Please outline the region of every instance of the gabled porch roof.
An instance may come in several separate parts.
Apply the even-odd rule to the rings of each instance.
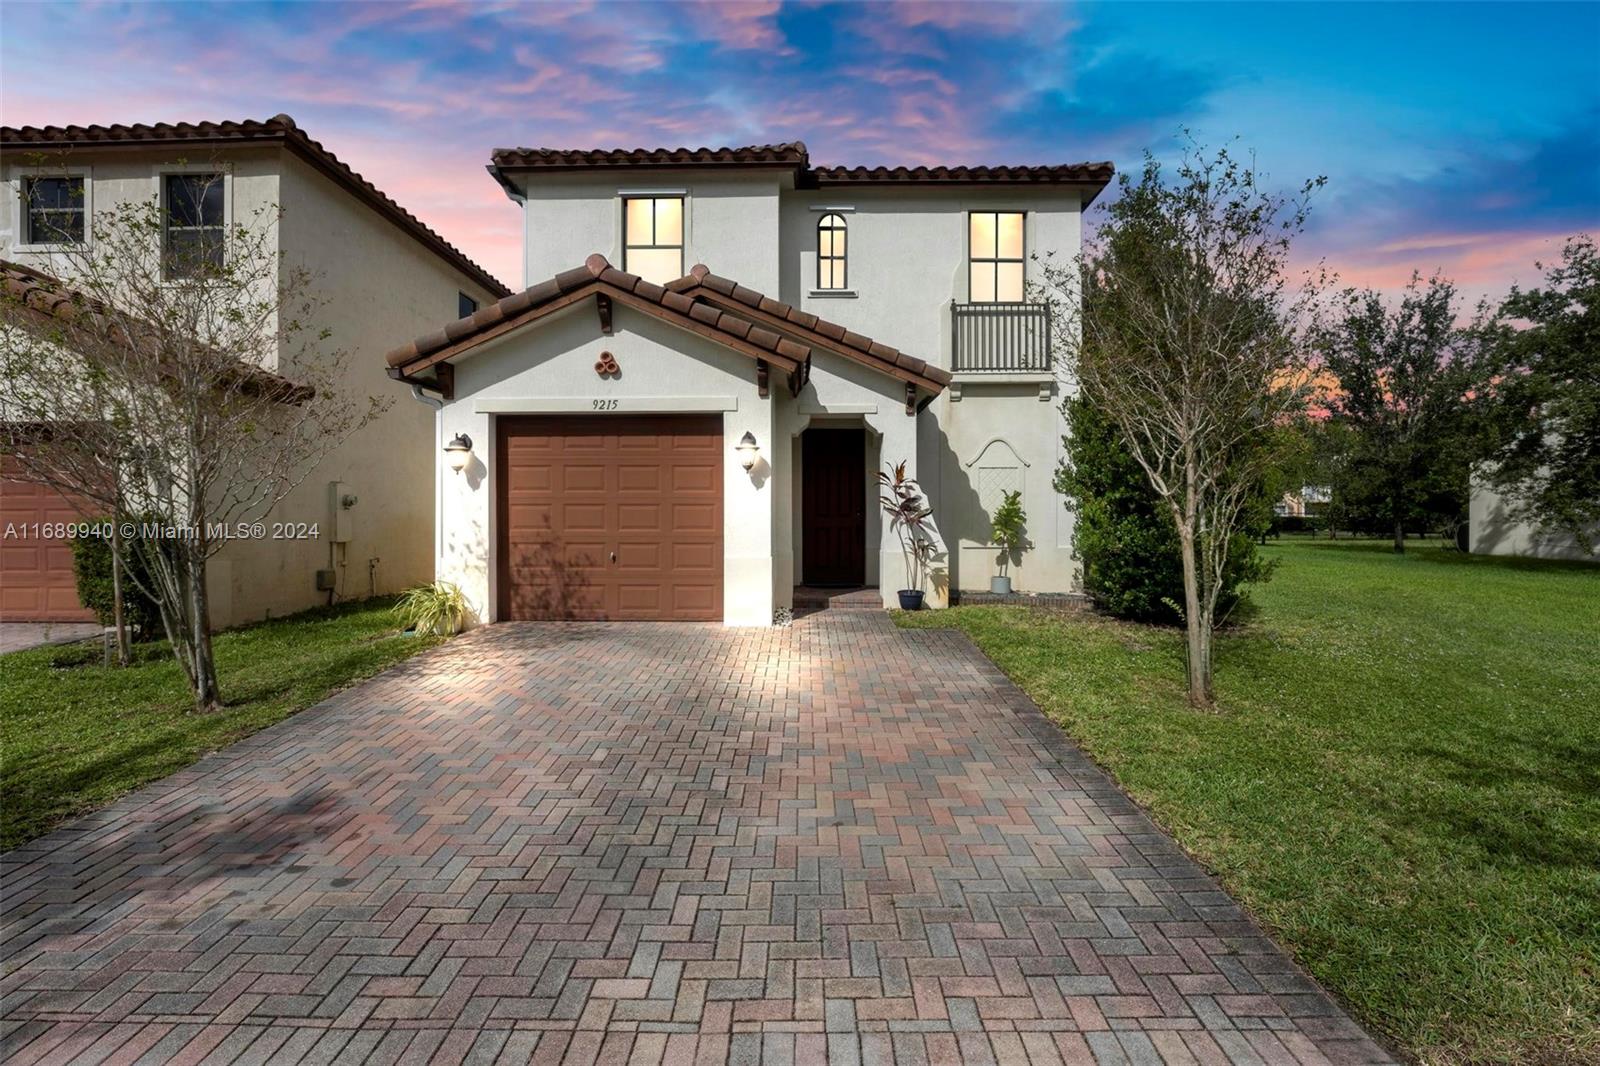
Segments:
[[[768,364],[788,374],[790,390],[797,393],[808,378],[813,350],[821,347],[907,383],[908,389],[937,394],[951,378],[945,371],[713,274],[703,265],[696,265],[688,276],[662,286],[617,269],[598,253],[590,255],[583,266],[562,273],[387,353],[390,377],[451,393],[451,361],[486,343],[527,326],[592,297],[596,300],[601,329],[609,333],[613,300],[700,335],[756,360],[763,375]]]

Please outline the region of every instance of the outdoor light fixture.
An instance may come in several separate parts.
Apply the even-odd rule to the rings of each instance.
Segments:
[[[746,431],[736,446],[736,450],[740,453],[743,470],[749,471],[754,467],[759,456],[759,446],[756,439],[751,432]]]
[[[451,469],[459,473],[467,466],[471,458],[472,444],[471,438],[466,433],[459,433],[443,448]]]

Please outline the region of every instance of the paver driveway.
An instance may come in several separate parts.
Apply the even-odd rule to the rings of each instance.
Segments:
[[[1386,1056],[959,633],[896,631],[882,612],[831,610],[771,632],[660,625],[516,624],[480,630],[288,720],[4,858],[4,1050],[8,1062],[249,1061],[773,1062],[1380,1061]]]

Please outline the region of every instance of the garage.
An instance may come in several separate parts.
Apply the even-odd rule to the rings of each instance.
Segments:
[[[0,561],[0,620],[22,622],[70,622],[95,621],[94,614],[81,606],[76,590],[70,542],[63,538],[40,536],[40,526],[77,522],[81,516],[77,507],[49,488],[12,478],[14,459],[0,460]]]
[[[496,420],[498,581],[499,620],[579,619],[586,620],[721,620],[723,608],[723,549],[722,420],[720,416],[509,416]]]

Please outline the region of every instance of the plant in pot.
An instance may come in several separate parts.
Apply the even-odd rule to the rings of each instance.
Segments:
[[[906,462],[896,464],[886,464],[885,470],[877,472],[878,483],[883,490],[880,494],[880,507],[888,518],[900,542],[905,569],[907,587],[897,590],[901,609],[916,610],[921,608],[924,596],[923,579],[936,548],[926,522],[932,514],[915,479],[906,476]]]
[[[1027,547],[1024,531],[1026,519],[1026,514],[1020,503],[1021,491],[1004,492],[1001,503],[991,518],[991,541],[999,549],[998,564],[1001,573],[991,577],[990,592],[997,594],[1009,594],[1012,590],[1011,578],[1007,570],[1015,556]]]

